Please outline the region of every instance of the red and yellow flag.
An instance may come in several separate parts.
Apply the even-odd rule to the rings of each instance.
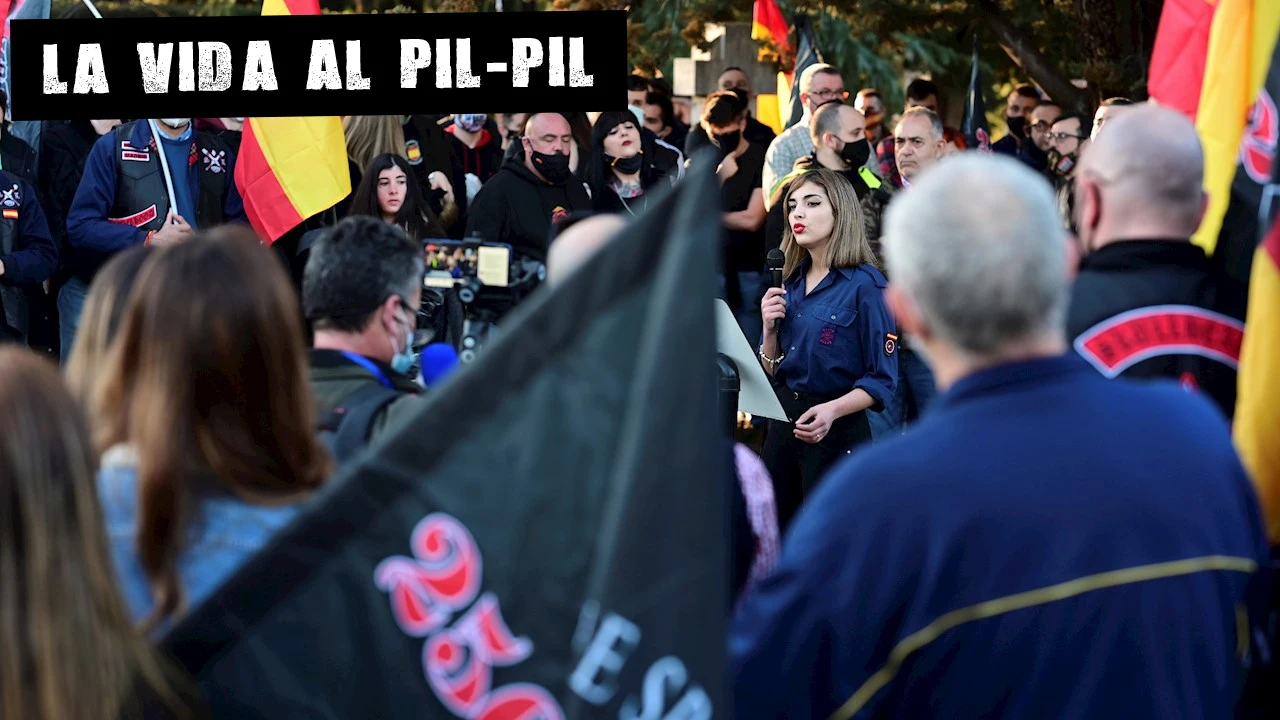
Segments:
[[[319,0],[264,0],[262,11],[262,16],[283,15],[316,15],[320,14]]]
[[[1280,324],[1277,320],[1280,316],[1280,218],[1278,218],[1256,252],[1251,272],[1247,318],[1238,373],[1238,394],[1233,427],[1234,439],[1242,461],[1254,481],[1268,526],[1268,533],[1273,542],[1280,542],[1280,440],[1276,433],[1280,426]]]
[[[235,179],[251,224],[270,244],[308,218],[335,205],[351,192],[345,136],[340,117],[250,118],[246,120],[235,171]],[[318,0],[265,0],[262,15],[320,14]]]
[[[789,25],[775,0],[755,0],[753,7],[752,40],[770,40],[784,56],[789,54],[790,50],[788,39]]]
[[[1210,29],[1217,0],[1165,0],[1161,14],[1148,72],[1148,95],[1161,105],[1176,109],[1193,118],[1196,114],[1203,84]]]
[[[1204,187],[1209,196],[1209,207],[1193,240],[1211,254],[1215,250],[1224,215],[1230,200],[1230,188],[1237,169],[1240,146],[1249,112],[1266,78],[1280,25],[1280,3],[1275,0],[1218,0],[1210,30],[1202,87],[1195,119],[1205,155]]]

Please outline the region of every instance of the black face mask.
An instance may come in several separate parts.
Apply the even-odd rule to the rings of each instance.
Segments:
[[[1025,138],[1026,124],[1026,118],[1022,116],[1006,117],[1009,132],[1014,135],[1021,138]]]
[[[733,131],[733,132],[721,134],[715,134],[712,139],[719,149],[722,158],[736,150],[740,144],[741,140],[741,131]]]
[[[541,175],[550,183],[556,185],[564,183],[571,176],[570,161],[568,154],[546,154],[534,151],[531,155],[532,163]]]
[[[633,174],[640,171],[643,166],[643,152],[629,158],[615,158],[612,160],[611,167],[618,172],[625,174]]]
[[[870,143],[865,138],[858,141],[845,143],[839,154],[842,160],[848,163],[853,170],[862,167],[868,160],[870,153]]]

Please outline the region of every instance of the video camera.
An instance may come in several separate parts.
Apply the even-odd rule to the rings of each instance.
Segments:
[[[422,301],[418,316],[418,329],[434,331],[422,344],[438,339],[454,345],[462,363],[472,363],[498,322],[541,284],[546,278],[545,263],[516,251],[511,245],[470,238],[465,240],[429,239],[422,241],[426,265]]]

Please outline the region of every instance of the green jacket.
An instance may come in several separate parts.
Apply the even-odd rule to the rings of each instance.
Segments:
[[[347,358],[341,352],[332,350],[311,350],[309,360],[310,386],[317,405],[317,417],[321,419],[336,408],[362,386],[380,381],[373,373]],[[403,374],[397,373],[385,364],[371,359],[396,390],[404,391],[404,396],[389,403],[376,415],[370,433],[371,440],[389,425],[403,416],[413,413],[420,405],[421,399],[415,396],[423,392],[423,388]]]

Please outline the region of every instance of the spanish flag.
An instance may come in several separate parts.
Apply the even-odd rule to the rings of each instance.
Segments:
[[[285,15],[316,15],[320,14],[319,0],[264,0],[262,11],[262,16]]]
[[[250,223],[270,244],[308,218],[333,206],[350,194],[351,190],[344,130],[339,117],[312,117],[308,118],[251,118],[245,121],[240,151],[235,170],[235,180],[242,197]],[[319,14],[319,0],[265,0],[262,13],[266,15]]]
[[[1247,317],[1237,381],[1238,395],[1233,427],[1234,438],[1241,459],[1254,481],[1272,542],[1280,543],[1280,437],[1276,434],[1280,426],[1280,297],[1280,217],[1278,217],[1256,251],[1251,274]]]
[[[788,39],[789,26],[776,0],[755,0],[753,6],[752,39],[759,41],[772,41],[782,55],[788,55],[790,51]]]

